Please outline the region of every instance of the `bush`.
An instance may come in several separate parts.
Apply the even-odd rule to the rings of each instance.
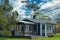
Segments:
[[[13,34],[9,31],[7,30],[3,30],[1,31],[0,32],[0,36],[5,37],[11,37],[12,35]]]

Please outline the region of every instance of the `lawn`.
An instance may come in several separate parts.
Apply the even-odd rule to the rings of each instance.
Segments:
[[[38,38],[28,39],[24,38],[26,39],[22,38],[0,38],[0,40],[60,40],[60,34],[57,34],[53,37],[43,38]]]

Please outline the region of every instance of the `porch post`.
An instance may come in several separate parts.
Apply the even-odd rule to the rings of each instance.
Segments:
[[[40,34],[42,37],[42,24],[40,24]]]
[[[47,25],[45,23],[45,37],[47,37]]]

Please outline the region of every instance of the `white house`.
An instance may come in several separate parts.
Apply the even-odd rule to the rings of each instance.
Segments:
[[[18,22],[16,27],[14,31],[14,36],[18,36],[31,37],[31,38],[39,36],[39,37],[44,36],[42,37],[46,37],[54,35],[55,31],[54,29],[56,26],[55,27],[56,23],[51,21],[45,20],[38,19],[40,18],[36,16],[38,15],[34,16],[33,14],[33,18],[27,19],[23,19],[23,20]]]

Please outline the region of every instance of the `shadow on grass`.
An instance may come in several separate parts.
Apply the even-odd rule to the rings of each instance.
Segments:
[[[23,39],[33,39],[30,37],[23,37],[25,36],[18,37],[20,36],[14,37],[7,37],[3,36],[5,37],[0,37],[0,40],[7,40],[7,38],[11,39],[15,39],[17,38],[20,39],[18,38]]]

